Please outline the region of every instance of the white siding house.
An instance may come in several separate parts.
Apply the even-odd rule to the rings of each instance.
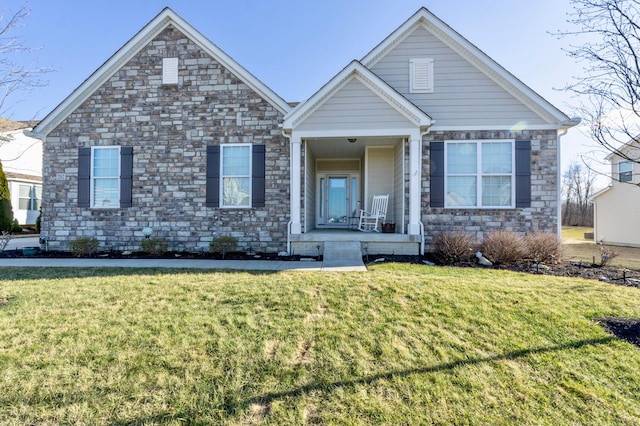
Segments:
[[[17,122],[0,118],[0,161],[8,181],[14,217],[20,225],[33,225],[38,217],[42,195],[42,141],[28,135],[35,123],[27,122]]]
[[[594,238],[595,242],[604,244],[635,247],[640,247],[640,228],[638,224],[638,211],[640,211],[640,154],[640,143],[636,140],[631,142],[621,149],[621,155],[612,154],[607,157],[611,164],[611,180],[608,186],[593,196],[591,200],[594,204]]]

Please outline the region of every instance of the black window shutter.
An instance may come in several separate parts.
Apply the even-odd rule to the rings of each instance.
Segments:
[[[220,145],[211,145],[207,147],[206,170],[206,207],[219,207],[220,170]]]
[[[79,148],[78,167],[78,207],[90,207],[90,191],[91,159],[91,148]]]
[[[531,145],[530,141],[515,141],[515,159],[516,189],[516,208],[526,208],[531,206]]]
[[[445,180],[444,171],[445,167],[444,145],[444,141],[432,141],[430,144],[430,207],[444,207],[445,197]]]
[[[264,144],[255,144],[252,148],[252,207],[265,207],[265,158],[266,150]]]
[[[132,147],[120,147],[120,166],[121,170],[120,179],[120,208],[132,207],[132,180],[133,158],[133,151]]]

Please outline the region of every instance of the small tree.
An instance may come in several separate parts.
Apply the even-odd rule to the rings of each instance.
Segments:
[[[574,9],[568,16],[569,29],[557,32],[560,37],[575,37],[575,41],[567,50],[568,55],[583,66],[583,74],[565,88],[578,96],[582,100],[578,112],[586,126],[592,139],[608,152],[635,163],[640,163],[640,157],[636,154],[619,150],[625,144],[637,138],[640,132],[640,0],[568,0]]]
[[[221,254],[224,260],[226,254],[237,249],[238,241],[234,236],[222,236],[215,239],[210,242],[210,252],[217,253]]]
[[[2,163],[0,161],[0,231],[4,231],[11,232],[14,227],[14,220],[8,183],[7,179],[2,167]]]
[[[14,13],[0,8],[0,112],[2,116],[6,112],[3,108],[5,102],[12,93],[28,91],[43,86],[47,83],[38,78],[43,74],[49,72],[50,68],[23,64],[25,60],[35,49],[25,45],[21,37],[14,35],[16,28],[23,26],[30,13],[27,2],[26,2]]]
[[[594,192],[596,174],[590,167],[583,167],[578,162],[573,162],[563,176],[562,193],[563,197],[562,214],[562,225],[573,226],[593,226],[593,205],[589,201]]]

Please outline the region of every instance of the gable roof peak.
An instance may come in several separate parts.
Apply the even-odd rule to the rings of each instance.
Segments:
[[[468,61],[479,70],[513,96],[528,106],[548,122],[563,128],[574,127],[577,123],[521,81],[463,36],[439,18],[425,7],[421,7],[409,18],[372,50],[362,58],[361,62],[368,68],[372,68],[390,52],[410,35],[417,27],[421,26],[455,52]]]
[[[188,23],[169,7],[165,7],[160,12],[92,74],[38,124],[34,130],[34,135],[44,137],[74,111],[81,104],[85,101],[103,84],[133,57],[138,53],[155,37],[163,31],[170,25],[174,27],[214,58],[225,68],[235,75],[279,111],[284,115],[292,109],[288,103],[222,50]]]

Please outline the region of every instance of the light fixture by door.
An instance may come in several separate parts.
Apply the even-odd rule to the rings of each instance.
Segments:
[[[354,143],[358,140],[355,138],[349,138],[347,139],[349,143]]]

